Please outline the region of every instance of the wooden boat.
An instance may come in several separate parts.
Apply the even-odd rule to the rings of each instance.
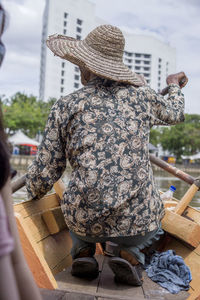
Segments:
[[[199,181],[169,165],[160,161],[162,168],[168,168],[168,171],[176,173],[175,175],[188,182],[192,185],[182,199],[178,202],[174,199],[165,203],[166,213],[162,221],[162,225],[167,234],[164,240],[159,247],[164,251],[168,249],[173,249],[177,254],[182,256],[186,264],[191,268],[192,278],[189,291],[173,295],[149,279],[144,271],[144,282],[142,287],[133,287],[117,284],[113,281],[113,275],[107,265],[108,256],[104,255],[101,245],[97,245],[97,249],[96,256],[99,263],[100,273],[98,278],[94,280],[79,279],[71,276],[70,271],[70,267],[72,262],[70,251],[72,244],[71,239],[60,208],[60,200],[62,197],[64,187],[62,181],[58,181],[54,186],[55,192],[44,197],[37,201],[27,201],[14,206],[16,219],[22,245],[27,262],[38,286],[48,290],[43,290],[44,299],[116,299],[134,299],[138,300],[143,299],[200,299],[200,211],[189,206],[188,205],[192,198],[199,188]]]

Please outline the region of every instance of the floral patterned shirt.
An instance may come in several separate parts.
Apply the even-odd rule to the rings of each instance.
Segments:
[[[168,98],[163,97],[147,86],[137,88],[133,86],[97,78],[88,83],[85,87],[57,101],[52,109],[47,122],[43,139],[38,153],[33,163],[29,168],[26,182],[29,199],[38,199],[51,189],[54,183],[60,178],[66,167],[66,158],[70,162],[72,169],[72,177],[66,189],[61,206],[66,222],[70,230],[79,235],[100,236],[131,236],[154,230],[159,226],[164,213],[164,208],[154,181],[150,162],[148,149],[150,129],[153,125],[164,125],[175,124],[184,120],[184,98],[178,85],[170,84]]]

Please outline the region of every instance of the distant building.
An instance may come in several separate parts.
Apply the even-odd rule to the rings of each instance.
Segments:
[[[158,154],[158,148],[153,145],[154,144],[149,143],[148,148],[149,146],[149,151],[150,153],[155,155],[157,158]]]
[[[42,42],[41,55],[40,78],[40,90],[39,94],[41,99],[46,100],[51,97],[59,98],[64,95],[68,94],[81,87],[79,68],[69,62],[53,56],[52,52],[47,48],[45,42],[48,36],[55,33],[71,36],[77,39],[81,39],[85,38],[87,34],[97,26],[108,23],[95,17],[95,4],[87,0],[46,0],[46,4],[43,17],[43,25]],[[153,37],[128,33],[122,30],[126,40],[126,44],[124,54],[124,63],[133,71],[144,75],[149,85],[156,90],[164,88],[166,84],[166,76],[171,73],[175,72],[175,49]]]
[[[137,73],[143,74],[148,84],[154,89],[158,91],[166,86],[166,76],[176,71],[176,54],[175,49],[155,38],[150,36],[138,35],[123,32],[126,42],[125,50],[124,55],[124,61],[127,66]]]

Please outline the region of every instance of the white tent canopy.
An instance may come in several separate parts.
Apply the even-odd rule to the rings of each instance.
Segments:
[[[194,155],[188,156],[182,156],[183,159],[188,159],[195,160],[200,159],[200,152]]]
[[[37,146],[39,145],[39,143],[33,139],[30,138],[23,133],[24,132],[18,131],[17,133],[12,136],[13,137],[8,138],[9,142],[14,145],[20,145],[27,144]]]

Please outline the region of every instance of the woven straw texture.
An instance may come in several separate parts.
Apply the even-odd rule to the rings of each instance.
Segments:
[[[123,54],[125,42],[124,36],[119,28],[109,25],[101,25],[90,32],[84,40],[77,40],[71,37],[56,34],[49,36],[46,43],[49,48],[55,55],[67,60],[81,67],[85,67],[96,75],[116,81],[132,84],[138,86],[142,86],[146,84],[144,77],[132,72],[123,62]]]

